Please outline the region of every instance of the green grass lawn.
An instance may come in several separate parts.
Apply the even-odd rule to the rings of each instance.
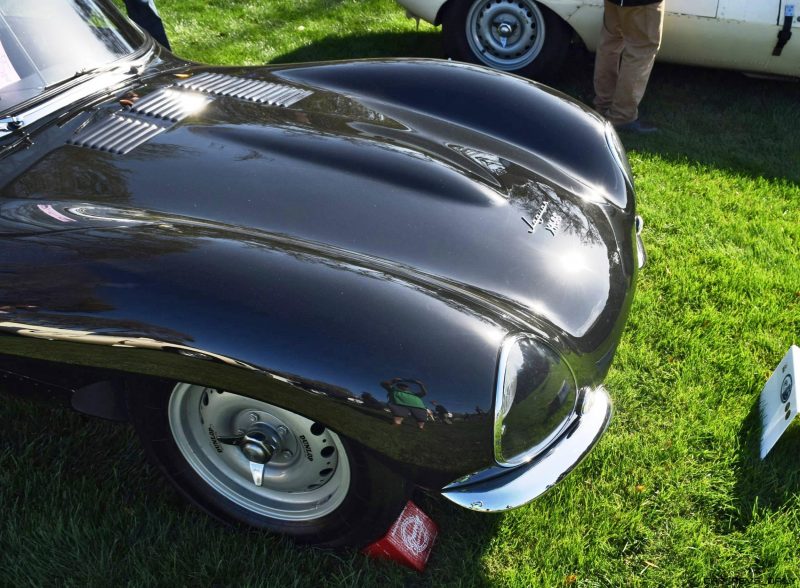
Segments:
[[[0,434],[0,585],[112,586],[121,584],[179,586],[437,586],[441,585],[590,586],[800,586],[800,425],[795,423],[765,461],[758,460],[759,390],[788,348],[800,338],[800,196],[800,83],[750,79],[735,73],[656,65],[642,114],[663,129],[657,136],[624,137],[636,179],[650,262],[641,273],[632,316],[607,382],[617,410],[607,434],[583,465],[547,495],[528,506],[502,516],[476,515],[427,496],[420,501],[443,530],[426,573],[419,574],[351,552],[333,553],[297,547],[280,538],[227,530],[182,502],[147,464],[131,429],[4,396]],[[389,0],[163,0],[158,2],[177,55],[216,64],[254,64],[354,57],[442,56],[436,29],[404,18],[403,10]],[[591,58],[577,51],[554,86],[586,102],[591,98]]]

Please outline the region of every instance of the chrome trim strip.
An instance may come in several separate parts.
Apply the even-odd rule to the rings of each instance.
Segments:
[[[522,335],[516,335],[505,340],[502,346],[497,370],[497,382],[495,391],[494,414],[493,437],[493,452],[495,460],[499,465],[510,468],[510,464],[505,464],[502,455],[502,442],[503,422],[504,418],[503,411],[503,400],[505,385],[505,375],[510,349],[520,340],[525,336]]]
[[[637,215],[635,219],[636,241],[637,249],[638,268],[641,269],[647,264],[647,256],[643,241],[641,234],[644,226],[644,222],[641,216]]]
[[[622,172],[631,189],[634,186],[633,175],[627,156],[626,152],[622,143],[612,124],[606,120],[605,125],[605,135],[607,144],[618,167]]]
[[[543,454],[528,464],[509,470],[506,474],[473,484],[445,487],[441,492],[444,497],[462,507],[481,512],[500,512],[525,505],[544,493],[571,472],[588,454],[606,430],[612,414],[612,403],[607,391],[602,387],[585,390],[583,412],[577,422]]]

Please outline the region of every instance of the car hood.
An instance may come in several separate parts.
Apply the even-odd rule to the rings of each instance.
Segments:
[[[322,255],[327,249],[390,265],[425,282],[466,291],[505,313],[515,314],[537,325],[549,326],[577,338],[590,336],[593,328],[610,322],[603,313],[619,314],[629,285],[615,234],[614,217],[623,211],[607,202],[607,191],[620,190],[619,179],[575,175],[570,162],[561,161],[543,146],[509,139],[507,132],[467,125],[431,100],[410,100],[372,94],[345,71],[332,78],[318,75],[324,68],[305,67],[274,70],[191,69],[155,78],[132,91],[75,115],[48,153],[3,189],[6,210],[35,200],[27,221],[45,230],[96,226],[102,218],[148,214],[148,218],[209,223],[313,244]],[[605,156],[604,170],[610,160],[600,119],[562,114],[563,124],[581,124],[588,158]],[[255,81],[274,85],[278,101],[255,101],[235,86]],[[564,102],[526,82],[512,81],[552,106]],[[95,208],[103,213],[75,215],[76,206]],[[134,126],[155,122],[157,133]],[[191,84],[203,76],[210,80],[199,89]],[[109,130],[111,120],[128,124]],[[21,214],[5,212],[6,219]]]

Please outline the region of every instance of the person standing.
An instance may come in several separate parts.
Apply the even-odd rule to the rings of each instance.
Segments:
[[[146,31],[157,41],[170,51],[171,49],[162,21],[155,6],[154,0],[124,0],[127,13],[129,18]]]
[[[600,39],[597,49],[594,74],[595,99],[594,104],[596,110],[608,118],[617,130],[642,133],[655,132],[656,128],[640,120],[638,108],[646,89],[655,58],[661,43],[664,17],[664,0],[605,0],[603,22]]]
[[[388,392],[388,406],[393,416],[394,425],[401,425],[405,417],[413,417],[419,429],[423,429],[428,416],[428,411],[422,399],[428,393],[422,383],[416,380],[408,380],[400,378],[395,378],[389,381],[381,382],[381,386]],[[418,389],[413,391],[408,384],[416,384]]]

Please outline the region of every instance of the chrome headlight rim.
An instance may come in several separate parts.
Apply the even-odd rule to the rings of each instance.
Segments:
[[[578,389],[574,373],[571,367],[554,347],[542,340],[541,336],[525,332],[520,332],[508,336],[502,343],[498,363],[495,392],[493,438],[493,450],[495,463],[502,468],[516,468],[529,462],[541,454],[556,440],[562,435],[565,430],[579,418],[578,411],[582,395]],[[575,402],[571,411],[546,437],[525,451],[510,458],[504,457],[502,449],[503,425],[508,412],[503,403],[505,397],[506,373],[510,353],[523,340],[529,340],[551,352],[561,360],[569,373],[572,383],[575,388]]]
[[[618,134],[611,123],[606,121],[604,127],[605,138],[609,149],[618,167],[622,173],[626,181],[631,188],[634,186],[633,175],[625,148],[620,139]]]

